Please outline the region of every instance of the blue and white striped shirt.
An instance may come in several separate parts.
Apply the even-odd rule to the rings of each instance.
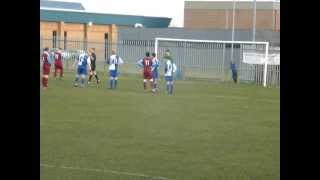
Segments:
[[[119,65],[124,63],[122,59],[117,55],[111,55],[107,61],[107,63],[109,66],[109,70],[116,70],[118,69],[118,65]]]

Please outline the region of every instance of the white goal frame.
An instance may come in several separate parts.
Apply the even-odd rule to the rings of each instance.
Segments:
[[[263,86],[266,87],[267,83],[267,63],[269,47],[269,42],[265,42],[249,41],[231,41],[213,40],[206,40],[188,39],[182,39],[170,38],[156,37],[155,40],[155,45],[154,49],[156,53],[156,57],[158,53],[158,47],[159,41],[165,41],[184,42],[194,42],[217,43],[232,44],[232,48],[233,46],[233,44],[252,44],[265,45],[266,47],[265,52],[264,63],[263,82]]]

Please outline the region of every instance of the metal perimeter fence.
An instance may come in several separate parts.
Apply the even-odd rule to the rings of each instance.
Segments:
[[[232,76],[230,67],[231,59],[231,44],[206,44],[197,43],[193,44],[183,43],[165,43],[159,43],[158,51],[157,53],[162,65],[161,57],[163,57],[165,50],[169,49],[172,53],[173,58],[178,67],[176,78],[177,80],[198,79],[205,79],[224,82],[228,81],[232,81]],[[116,43],[104,42],[91,42],[72,40],[61,40],[40,38],[40,56],[42,53],[44,48],[47,47],[52,51],[58,47],[62,48],[64,60],[64,67],[65,71],[73,71],[72,66],[80,50],[85,50],[89,48],[95,48],[96,56],[97,56],[96,67],[97,71],[106,71],[107,67],[104,60],[111,55],[112,49],[116,50],[117,54],[124,60],[125,64],[121,66],[119,70],[121,74],[137,74],[141,73],[141,69],[136,64],[138,60],[144,57],[147,51],[152,52],[154,51],[155,40],[122,40]],[[241,44],[234,44],[233,49],[233,55],[238,71],[238,81],[241,83],[248,83],[262,85],[263,83],[263,77],[264,65],[250,64],[243,63],[243,53],[244,49]],[[267,87],[280,87],[280,65],[267,65]],[[280,54],[280,47],[269,47],[269,54]],[[160,70],[160,75],[164,74],[163,65]]]

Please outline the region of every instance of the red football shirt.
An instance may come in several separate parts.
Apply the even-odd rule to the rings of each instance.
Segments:
[[[152,63],[152,59],[149,57],[145,57],[144,59],[143,57],[143,62],[142,63],[144,67],[144,72],[147,73],[151,73]]]
[[[62,54],[59,52],[55,52],[54,59],[55,57],[55,64],[61,64],[62,62]]]
[[[42,56],[43,65],[46,66],[50,66],[49,60],[48,57],[49,56],[48,52],[44,52]]]

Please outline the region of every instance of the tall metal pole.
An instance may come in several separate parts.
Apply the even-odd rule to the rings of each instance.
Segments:
[[[156,57],[160,57],[158,55],[158,40],[159,39],[155,38],[155,45],[154,50],[156,54]]]
[[[263,86],[266,87],[267,83],[267,59],[264,64],[264,68],[263,79]],[[269,54],[268,52],[269,48],[269,43],[267,43],[266,47],[265,58],[267,58]]]
[[[256,0],[253,0],[253,27],[252,31],[253,29],[252,37],[252,41],[255,41],[255,38],[256,34],[255,36],[256,32]]]
[[[236,3],[235,0],[233,0],[233,11],[232,26],[232,40],[231,47],[232,45],[231,50],[231,62],[233,62],[233,48],[234,34],[235,19],[235,7]]]

